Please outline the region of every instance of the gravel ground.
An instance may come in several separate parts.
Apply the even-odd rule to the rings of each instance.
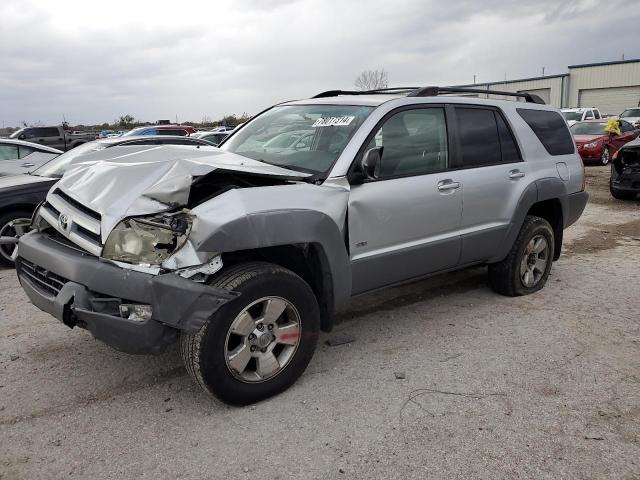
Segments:
[[[248,408],[232,408],[213,401],[191,383],[174,349],[159,357],[128,356],[109,349],[82,330],[69,330],[28,303],[12,270],[0,272],[0,479],[108,478],[191,479],[383,478],[388,479],[427,478],[640,479],[640,202],[615,202],[607,192],[607,168],[593,167],[587,170],[591,200],[580,222],[566,232],[567,248],[553,269],[547,288],[532,296],[517,298],[500,297],[487,288],[484,269],[474,269],[408,285],[361,298],[353,309],[342,316],[334,334],[348,334],[356,337],[353,344],[331,347],[322,344],[304,376],[285,394]]]

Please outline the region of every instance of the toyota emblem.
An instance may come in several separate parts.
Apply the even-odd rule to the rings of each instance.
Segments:
[[[62,230],[67,231],[69,227],[69,216],[63,213],[59,215],[59,225]]]

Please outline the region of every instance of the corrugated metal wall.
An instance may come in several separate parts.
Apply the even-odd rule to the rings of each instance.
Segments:
[[[548,104],[558,107],[594,106],[599,108],[602,113],[619,114],[624,107],[637,106],[640,98],[636,93],[640,87],[640,60],[601,65],[595,64],[569,67],[569,74],[501,82],[480,83],[473,85],[461,85],[465,87],[476,87],[480,89],[500,90],[512,92],[526,92],[535,93],[542,97]],[[597,102],[597,104],[585,104],[585,102]],[[581,100],[584,105],[580,105]]]
[[[623,102],[633,102],[629,106],[636,106],[640,100],[640,95],[636,98],[631,93],[636,89],[623,89],[619,87],[640,87],[640,62],[607,65],[578,67],[570,68],[569,87],[569,106],[579,106],[581,99],[585,102],[595,98],[599,99],[600,105],[583,105],[587,106],[595,106],[601,109],[603,113],[618,114]],[[598,95],[594,95],[596,89],[599,89]]]

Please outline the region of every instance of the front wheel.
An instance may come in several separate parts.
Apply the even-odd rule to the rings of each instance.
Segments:
[[[608,165],[610,161],[610,152],[609,147],[605,146],[604,145],[603,150],[601,156],[601,164],[604,165]]]
[[[6,213],[0,214],[0,265],[9,267],[13,267],[17,253],[17,247],[19,238],[28,231],[32,213],[28,211],[12,211]]]
[[[230,404],[243,405],[254,403],[279,393],[290,387],[305,370],[313,355],[318,340],[320,321],[318,304],[313,292],[307,283],[294,273],[277,265],[260,262],[251,262],[234,266],[223,272],[213,281],[212,286],[240,293],[239,297],[222,306],[196,334],[181,334],[180,345],[181,356],[190,375],[205,391]]]
[[[530,215],[526,217],[520,232],[509,253],[505,259],[498,263],[489,265],[489,280],[491,288],[498,293],[509,296],[519,296],[533,293],[544,287],[548,278],[551,268],[555,245],[554,231],[548,221],[540,217]]]

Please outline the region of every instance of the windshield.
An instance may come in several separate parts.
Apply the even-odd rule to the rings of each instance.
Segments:
[[[105,148],[104,144],[97,142],[88,142],[64,153],[33,171],[32,174],[45,177],[58,178],[62,177],[66,170],[74,159],[84,154]]]
[[[374,108],[367,106],[333,105],[292,105],[274,107],[251,121],[222,145],[222,149],[260,161],[274,165],[310,173],[318,174],[326,172],[340,155],[355,132]]]
[[[10,139],[14,139],[17,138],[24,132],[25,128],[22,128],[12,133],[9,137]]]
[[[628,109],[623,112],[620,116],[620,118],[636,117],[640,117],[640,108],[638,109]]]
[[[582,112],[561,112],[564,117],[567,121],[580,121],[582,118]]]
[[[605,133],[604,128],[606,127],[606,123],[594,122],[583,122],[574,124],[571,128],[572,135],[604,135]]]

